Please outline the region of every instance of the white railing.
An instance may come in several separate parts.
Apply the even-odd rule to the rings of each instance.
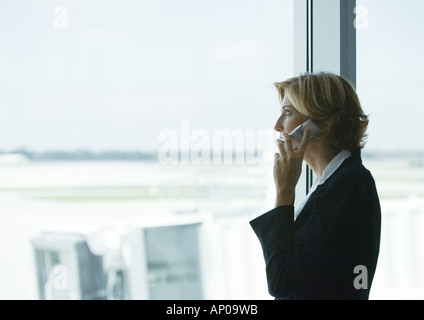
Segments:
[[[371,299],[424,299],[424,199],[410,197],[410,198],[399,200],[381,200],[382,214],[382,228],[380,252],[377,268],[370,296]]]

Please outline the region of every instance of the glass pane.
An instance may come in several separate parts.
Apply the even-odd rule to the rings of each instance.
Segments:
[[[37,298],[39,290],[46,290],[46,284],[76,288],[74,298],[79,298],[77,279],[82,271],[75,267],[83,254],[70,244],[80,240],[49,242],[44,238],[30,241],[45,230],[66,234],[73,233],[83,234],[91,249],[101,256],[108,250],[103,260],[108,292],[114,297],[132,297],[122,286],[127,276],[141,281],[137,293],[148,297],[149,288],[142,288],[143,276],[120,270],[127,260],[123,237],[128,229],[144,227],[153,219],[166,223],[168,215],[182,222],[188,215],[203,219],[206,212],[213,222],[208,230],[214,242],[210,250],[214,263],[208,265],[210,274],[203,286],[205,297],[238,299],[268,297],[261,251],[247,223],[249,219],[271,208],[274,194],[271,170],[273,138],[269,135],[281,107],[273,83],[293,76],[293,0],[238,0],[198,1],[75,0],[60,4],[56,1],[5,0],[0,2],[0,103],[3,112],[0,118],[0,224],[1,256],[5,257],[0,270],[0,298]],[[47,252],[56,252],[60,261],[47,260],[36,263],[32,257],[35,243]],[[37,268],[45,268],[45,277],[41,280],[35,277]],[[254,274],[257,281],[247,281]]]
[[[424,7],[423,1],[413,0],[404,1],[384,0],[357,0],[356,14],[358,74],[357,88],[364,110],[370,114],[370,122],[368,143],[364,153],[364,162],[374,175],[379,193],[382,207],[382,234],[380,255],[374,282],[370,297],[378,299],[424,298],[424,278],[422,274],[424,267],[423,251],[424,241],[422,230],[424,223],[424,190],[423,186],[424,170],[423,144],[424,134],[422,127],[423,109],[421,105],[421,93],[424,81],[421,71],[424,67],[423,56],[424,52],[422,11]]]

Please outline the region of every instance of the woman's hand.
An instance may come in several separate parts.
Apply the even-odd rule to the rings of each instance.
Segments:
[[[294,205],[295,195],[295,188],[300,177],[302,169],[302,165],[305,151],[309,141],[310,130],[306,129],[300,145],[297,149],[293,149],[292,140],[287,134],[284,134],[284,141],[278,140],[277,141],[279,152],[274,155],[274,179],[276,190],[276,207],[290,205]]]

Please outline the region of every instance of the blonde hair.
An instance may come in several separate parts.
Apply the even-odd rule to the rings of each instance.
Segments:
[[[364,114],[357,94],[352,84],[346,79],[340,76],[330,73],[318,72],[320,73],[305,73],[282,82],[278,82],[274,84],[278,90],[281,102],[286,95],[292,103],[294,107],[302,114],[312,119],[321,129],[320,133],[317,138],[333,147],[336,150],[345,150],[353,151],[358,148],[362,149],[365,145],[367,136],[366,132],[369,121],[368,116]]]

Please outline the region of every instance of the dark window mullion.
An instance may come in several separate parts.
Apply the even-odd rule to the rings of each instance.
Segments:
[[[306,71],[313,73],[313,0],[306,0],[307,15],[306,20],[306,24],[307,24],[306,28],[307,32],[306,37],[306,55],[307,59],[306,64]],[[308,194],[310,189],[313,184],[313,172],[311,168],[306,164],[306,194]]]

